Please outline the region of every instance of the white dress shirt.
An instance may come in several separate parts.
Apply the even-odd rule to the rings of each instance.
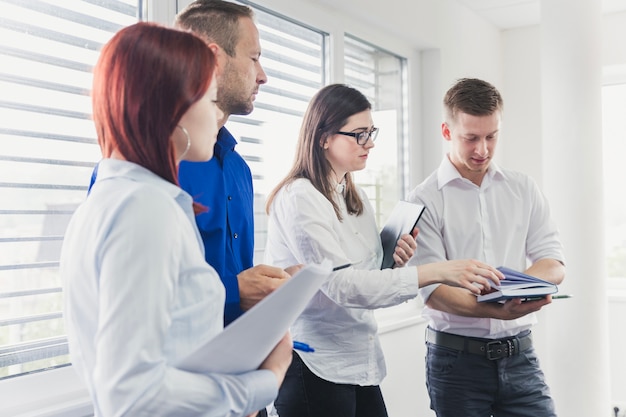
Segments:
[[[496,267],[504,266],[520,271],[527,270],[528,262],[533,263],[541,259],[550,258],[564,262],[563,250],[555,224],[551,220],[547,200],[531,178],[521,173],[501,169],[492,161],[480,187],[461,176],[446,155],[438,169],[410,193],[409,201],[421,203],[427,207],[419,222],[418,248],[409,265],[469,258],[477,259]],[[436,330],[467,336],[494,338],[511,336],[531,327],[537,321],[534,313],[515,320],[502,320],[483,318],[462,317],[425,307],[422,315],[430,320],[430,326]],[[420,294],[426,301],[438,283],[421,289]]]
[[[310,344],[316,351],[312,353],[297,352],[312,372],[327,381],[357,385],[379,385],[386,373],[385,364],[377,333],[377,327],[373,309],[395,305],[415,297],[418,290],[417,268],[405,268],[380,270],[382,259],[382,247],[372,208],[365,193],[359,189],[360,196],[364,203],[364,213],[359,216],[348,214],[343,196],[339,191],[335,191],[335,200],[341,209],[343,220],[339,221],[331,204],[307,179],[298,179],[282,189],[277,193],[270,210],[266,251],[266,263],[284,267],[296,264],[318,263],[329,258],[335,266],[351,263],[351,267],[335,272],[316,294],[303,313],[291,328],[293,339]]]
[[[191,197],[177,186],[166,181],[141,166],[126,161],[106,159],[100,162],[97,179],[87,199],[75,212],[68,227],[63,246],[60,269],[64,284],[65,318],[72,364],[90,391],[96,416],[244,416],[269,404],[277,394],[277,381],[271,370],[255,371],[239,375],[200,374],[176,369],[175,364],[204,340],[220,332],[223,326],[224,288],[215,271],[205,262],[201,243],[194,219]]]

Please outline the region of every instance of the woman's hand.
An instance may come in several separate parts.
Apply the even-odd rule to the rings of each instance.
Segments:
[[[414,254],[417,248],[416,238],[419,232],[416,227],[411,234],[407,234],[401,235],[397,242],[394,252],[393,257],[395,263],[393,267],[401,267],[405,265]]]
[[[437,282],[453,286],[462,287],[467,289],[473,293],[478,295],[482,291],[490,289],[492,285],[499,285],[501,279],[504,279],[504,275],[499,271],[493,267],[477,260],[469,259],[465,260],[455,260],[426,264],[422,265],[418,267],[418,273],[421,286],[432,284]]]

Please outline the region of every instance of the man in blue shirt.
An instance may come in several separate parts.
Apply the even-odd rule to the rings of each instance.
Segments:
[[[231,322],[290,277],[289,273],[279,268],[265,265],[253,266],[254,233],[252,177],[249,167],[235,149],[237,142],[224,125],[231,114],[246,115],[253,111],[253,102],[260,86],[268,80],[259,62],[261,52],[258,30],[253,20],[253,12],[249,7],[219,0],[196,0],[176,17],[176,26],[192,31],[205,39],[216,55],[219,68],[217,104],[224,113],[212,160],[200,163],[184,162],[179,165],[179,185],[209,210],[195,217],[204,243],[206,261],[216,269],[226,288],[225,325]]]

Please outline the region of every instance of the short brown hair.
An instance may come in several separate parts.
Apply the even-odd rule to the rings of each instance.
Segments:
[[[203,37],[206,41],[216,43],[231,57],[235,56],[235,49],[239,39],[239,18],[247,18],[254,19],[254,14],[252,9],[246,6],[220,0],[196,0],[190,4],[181,12],[177,16],[175,20],[175,25],[184,29],[190,30]]]
[[[456,119],[457,114],[460,112],[475,116],[484,116],[493,114],[495,111],[503,109],[503,101],[501,96],[497,89],[491,84],[483,80],[472,78],[461,78],[446,93],[443,101],[445,113],[446,121],[451,122]]]

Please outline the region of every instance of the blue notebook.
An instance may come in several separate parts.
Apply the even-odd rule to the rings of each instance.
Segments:
[[[516,271],[506,267],[498,267],[497,269],[504,274],[506,279],[500,281],[500,286],[492,285],[491,291],[477,296],[477,302],[495,302],[504,301],[511,298],[526,298],[541,297],[558,292],[558,288],[556,284]]]

